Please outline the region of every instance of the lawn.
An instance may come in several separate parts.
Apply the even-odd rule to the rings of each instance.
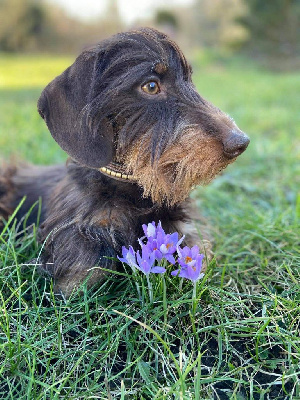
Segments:
[[[137,292],[135,280],[130,273],[123,275],[112,274],[101,286],[65,301],[55,298],[52,283],[38,274],[34,265],[25,265],[42,251],[36,240],[36,230],[21,239],[15,236],[13,219],[0,237],[0,399],[120,399],[141,400],[234,399],[239,400],[300,399],[300,130],[300,73],[274,73],[259,68],[251,60],[222,58],[208,53],[198,53],[193,59],[194,81],[200,93],[234,118],[240,128],[250,136],[251,142],[246,152],[208,187],[196,189],[192,194],[202,214],[207,218],[214,241],[215,256],[204,279],[198,284],[196,305],[192,300],[193,286],[188,282],[155,276],[153,280],[154,300],[149,302],[145,280],[139,279],[141,296]],[[67,57],[25,56],[0,56],[0,154],[2,158],[19,157],[42,165],[64,161],[67,157],[54,141],[36,110],[36,102],[43,87],[71,62]]]

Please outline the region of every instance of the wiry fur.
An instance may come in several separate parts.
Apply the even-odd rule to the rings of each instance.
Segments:
[[[161,220],[166,232],[178,231],[186,236],[186,243],[192,245],[199,241],[191,222],[193,217],[187,197],[194,185],[207,183],[246,149],[249,141],[230,118],[200,96],[196,91],[191,80],[191,69],[178,46],[165,35],[152,29],[146,29],[119,34],[82,53],[71,66],[46,87],[38,101],[38,108],[53,137],[71,158],[66,166],[41,167],[25,166],[4,169],[0,177],[0,212],[6,219],[23,196],[27,196],[25,203],[16,216],[19,220],[41,196],[43,205],[39,235],[40,241],[45,243],[42,259],[43,269],[53,276],[56,283],[56,290],[68,295],[90,274],[89,285],[101,280],[104,273],[101,268],[115,269],[117,264],[111,259],[120,254],[122,245],[134,245],[138,237],[142,235],[141,227],[143,223]],[[120,170],[134,176],[134,181],[121,181],[106,175],[100,171],[100,167],[109,167],[118,162]],[[159,86],[159,93],[152,95],[142,90],[145,83],[155,81]],[[34,222],[36,216],[34,211],[29,222]]]
[[[208,137],[197,129],[191,127],[183,131],[180,143],[173,143],[161,154],[159,159],[152,163],[150,153],[144,150],[144,146],[140,145],[133,147],[125,162],[129,171],[131,171],[143,188],[145,196],[149,196],[156,202],[161,204],[165,202],[170,205],[173,205],[184,201],[188,196],[192,188],[197,185],[209,183],[212,179],[234,159],[230,160],[223,155],[222,144],[215,139]],[[195,151],[201,142],[201,150],[195,158]]]

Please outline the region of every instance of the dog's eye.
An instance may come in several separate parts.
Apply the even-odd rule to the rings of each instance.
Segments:
[[[158,83],[154,81],[151,81],[141,86],[142,90],[148,94],[154,95],[160,92],[160,89]]]

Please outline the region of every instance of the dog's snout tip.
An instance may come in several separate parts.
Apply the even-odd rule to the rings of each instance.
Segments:
[[[240,131],[233,130],[230,135],[224,143],[223,142],[224,153],[227,158],[235,158],[237,157],[245,151],[248,146],[250,142],[250,140],[248,136],[244,133]]]
[[[233,159],[237,157],[245,151],[244,147],[243,149],[238,148],[240,149],[235,150],[237,151],[232,152],[224,151],[224,155],[229,159]]]

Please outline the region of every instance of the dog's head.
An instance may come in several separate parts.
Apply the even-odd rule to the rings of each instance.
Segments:
[[[174,204],[185,199],[194,185],[208,183],[222,170],[246,149],[250,139],[235,125],[233,120],[198,94],[191,80],[191,69],[178,46],[164,34],[152,29],[147,28],[134,31],[118,34],[91,49],[84,51],[69,68],[48,85],[43,92],[38,103],[39,112],[45,120],[52,135],[61,147],[74,159],[82,165],[98,169],[112,165],[118,165],[120,170],[133,177],[143,189],[146,196],[150,195],[154,202]],[[121,177],[121,172],[112,174]]]

